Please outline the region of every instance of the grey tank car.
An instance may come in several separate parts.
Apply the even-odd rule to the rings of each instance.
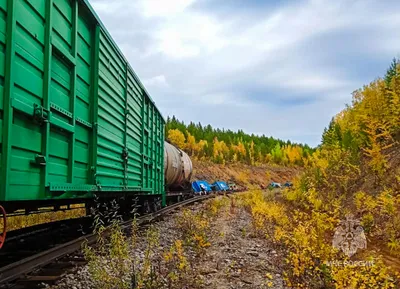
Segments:
[[[185,152],[173,145],[165,141],[164,150],[164,170],[166,189],[167,195],[169,192],[184,191],[191,190],[191,179],[193,171],[193,167],[192,162],[190,158]]]

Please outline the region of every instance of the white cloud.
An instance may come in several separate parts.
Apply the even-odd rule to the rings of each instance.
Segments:
[[[274,75],[265,76],[262,80],[262,84],[267,87],[270,86],[276,86],[281,89],[290,90],[294,92],[303,93],[323,93],[327,91],[334,90],[338,91],[344,88],[351,89],[352,87],[356,87],[357,83],[343,79],[337,78],[334,74],[329,75],[325,72],[313,73],[306,72],[302,73],[292,73],[285,69],[278,72]],[[294,71],[301,71],[301,68]],[[289,74],[291,77],[287,78]]]
[[[154,77],[153,77],[149,79],[145,79],[143,82],[146,86],[157,87],[168,87],[169,85],[166,79],[165,75],[159,75]]]
[[[111,6],[109,2],[91,1],[90,0],[91,4],[96,12],[98,14],[102,15],[108,13],[106,14],[111,14],[117,12],[118,12],[121,7],[118,2]]]
[[[184,43],[184,39],[179,34],[172,30],[165,30],[160,33],[160,42],[159,51],[163,52],[166,56],[180,58],[192,57],[200,54],[200,49],[197,45],[189,43]]]
[[[143,0],[138,2],[140,3],[139,7],[143,9],[143,14],[147,17],[164,17],[168,18],[172,17],[176,14],[184,12],[186,8],[196,1],[192,0]]]
[[[196,13],[184,13],[168,18],[158,33],[156,31],[156,36],[159,41],[158,46],[158,51],[164,53],[167,57],[181,58],[198,56],[201,52],[213,52],[224,47],[225,43],[222,32],[222,27],[210,17]]]
[[[195,96],[194,96],[189,99],[185,99],[188,101],[202,105],[207,105],[218,106],[221,108],[221,112],[225,111],[224,108],[226,106],[243,107],[250,107],[255,104],[250,101],[234,95],[235,94],[229,93],[214,93],[210,94],[207,94],[199,96],[201,97]]]
[[[400,1],[389,2],[376,0],[350,1],[310,0],[296,1],[271,10],[258,3],[261,7],[251,10],[231,7],[230,12],[219,15],[214,9],[212,0],[208,2],[210,6],[203,9],[194,8],[199,0],[113,0],[89,0],[122,48],[133,67],[143,81],[164,115],[173,114],[187,121],[211,122],[214,126],[236,129],[242,128],[249,132],[263,132],[285,138],[306,141],[316,146],[322,131],[334,113],[338,112],[345,102],[350,102],[351,92],[384,72],[383,68],[399,53]],[[227,117],[220,111],[226,112],[233,117]]]

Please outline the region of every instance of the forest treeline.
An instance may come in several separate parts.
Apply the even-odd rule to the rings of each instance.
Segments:
[[[240,162],[255,165],[273,163],[283,165],[295,165],[302,166],[313,152],[315,150],[306,144],[299,144],[281,140],[271,137],[246,134],[241,130],[235,131],[214,128],[210,125],[203,126],[201,123],[196,124],[192,122],[187,124],[174,117],[167,117],[166,130],[166,138],[171,142],[188,153],[191,157],[204,160],[210,160],[216,163],[225,163]]]

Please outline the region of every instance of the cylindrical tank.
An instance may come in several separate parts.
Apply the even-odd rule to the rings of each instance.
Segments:
[[[184,188],[190,181],[193,169],[191,160],[189,156],[185,152],[181,150],[169,143],[165,141],[164,150],[164,159],[165,181],[168,188],[173,189],[180,188]]]

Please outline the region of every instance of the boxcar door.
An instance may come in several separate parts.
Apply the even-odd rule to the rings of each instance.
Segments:
[[[142,90],[136,80],[132,71],[128,69],[127,106],[127,112],[128,116],[127,121],[127,147],[129,152],[128,163],[128,169],[127,182],[128,190],[134,190],[142,188],[142,143],[142,128],[143,124],[142,117],[142,113],[143,99]]]
[[[123,156],[125,151],[126,91],[126,63],[110,42],[103,31],[100,35],[99,76],[98,99],[98,139],[97,172],[97,179],[103,190],[122,190],[125,184],[125,160]]]

